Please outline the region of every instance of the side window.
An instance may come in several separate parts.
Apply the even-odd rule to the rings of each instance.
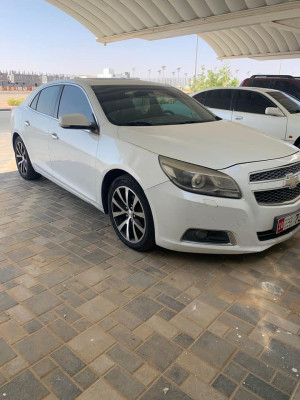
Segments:
[[[95,122],[92,110],[85,94],[80,88],[72,85],[65,85],[61,96],[58,113],[58,117],[68,114],[84,114],[90,123],[95,123]]]
[[[237,111],[249,113],[260,114],[265,114],[266,107],[275,107],[277,106],[264,96],[258,93],[247,90],[238,90],[236,94],[235,105],[234,109]]]
[[[226,89],[222,90],[212,90],[205,93],[207,93],[205,102],[205,106],[207,107],[219,109],[230,110],[231,108],[231,104],[232,90],[228,89],[229,90]]]
[[[30,106],[32,108],[35,110],[36,110],[38,100],[40,93],[40,91],[34,98],[31,103]]]
[[[51,116],[53,116],[56,102],[58,94],[60,90],[60,86],[58,85],[54,85],[56,86],[51,86],[44,89],[40,92],[37,104],[36,110],[41,113]]]
[[[289,82],[286,82],[282,80],[281,81],[277,81],[275,84],[275,89],[289,94],[297,98],[299,98],[300,94],[300,89],[295,85]]]
[[[205,100],[207,92],[201,92],[194,96],[195,101],[196,100],[203,105],[205,104]]]

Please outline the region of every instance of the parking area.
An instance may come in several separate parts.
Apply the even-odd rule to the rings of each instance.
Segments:
[[[223,399],[246,400],[300,400],[300,390],[296,388],[300,373],[300,281],[299,277],[300,255],[300,235],[261,254],[234,256],[217,256],[177,253],[158,248],[151,253],[138,253],[130,250],[117,239],[107,216],[45,179],[29,182],[22,180],[16,170],[9,134],[1,133],[0,139],[0,397],[15,400],[65,399],[98,400],[162,400],[219,400]]]

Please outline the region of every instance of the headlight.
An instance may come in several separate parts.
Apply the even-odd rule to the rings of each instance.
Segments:
[[[210,169],[176,160],[162,156],[159,156],[159,161],[162,168],[165,173],[174,184],[187,191],[210,196],[233,198],[241,198],[241,192],[236,182],[232,178],[225,174],[216,170]]]

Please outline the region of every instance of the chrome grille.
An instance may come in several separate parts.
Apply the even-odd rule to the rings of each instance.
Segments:
[[[253,173],[250,176],[250,182],[257,182],[264,181],[281,179],[285,178],[287,174],[300,172],[300,162],[294,164],[285,166],[280,168],[269,170]]]
[[[268,205],[273,204],[278,204],[288,202],[290,202],[297,199],[300,195],[300,182],[295,188],[291,189],[287,187],[278,189],[261,191],[254,192],[254,194],[256,199],[259,204],[264,204]]]

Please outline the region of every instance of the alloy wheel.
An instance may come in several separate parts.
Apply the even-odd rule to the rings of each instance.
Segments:
[[[17,164],[18,168],[22,175],[26,175],[28,166],[28,164],[26,152],[23,142],[18,140],[15,147],[16,153]]]
[[[135,192],[131,189],[125,186],[119,186],[114,192],[111,199],[111,212],[116,226],[121,235],[130,243],[138,243],[143,239],[146,229],[146,216],[141,201]]]

